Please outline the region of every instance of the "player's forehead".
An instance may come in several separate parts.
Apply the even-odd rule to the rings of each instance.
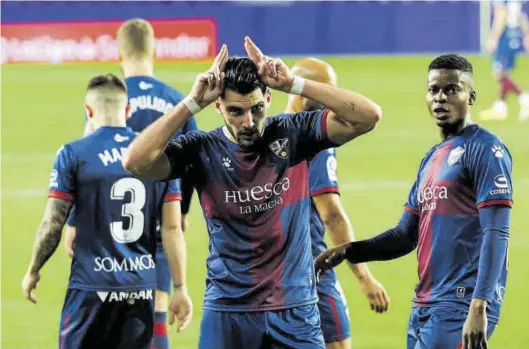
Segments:
[[[462,86],[466,82],[470,82],[468,73],[462,72],[461,70],[451,69],[434,69],[429,71],[428,76],[428,86],[434,86],[441,87],[445,86],[454,85]]]
[[[225,90],[224,96],[221,100],[225,107],[234,107],[246,109],[246,108],[250,108],[258,104],[265,102],[265,97],[263,93],[260,88],[257,88],[251,92],[247,94],[241,94],[234,91],[230,89]]]

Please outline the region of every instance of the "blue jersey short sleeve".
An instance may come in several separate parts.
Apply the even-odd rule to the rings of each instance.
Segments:
[[[339,193],[337,173],[337,168],[336,151],[333,147],[320,152],[312,159],[309,165],[309,188],[311,196],[315,196],[330,192]]]
[[[198,154],[201,140],[205,133],[200,131],[192,131],[177,137],[169,143],[165,150],[165,154],[166,154],[170,163],[171,171],[168,179],[182,178],[186,174],[196,158]]]
[[[177,178],[176,180],[170,180],[168,183],[167,191],[164,200],[164,202],[177,201],[181,200],[181,195],[180,182]]]
[[[418,184],[418,180],[416,180],[413,185],[409,193],[408,198],[405,205],[405,211],[409,212],[413,214],[419,214],[419,209],[417,197]]]
[[[476,194],[476,204],[479,209],[486,206],[495,205],[501,205],[512,206],[512,193],[513,191],[511,178],[512,176],[512,160],[511,155],[506,146],[496,139],[491,141],[475,143],[471,146],[469,156],[470,167],[469,167],[471,180],[473,184]]]
[[[75,155],[70,147],[67,145],[60,148],[57,153],[53,168],[50,175],[49,192],[49,197],[53,197],[73,201],[75,198],[75,166],[76,164]]]
[[[321,151],[331,147],[336,147],[337,145],[332,143],[328,138],[327,133],[327,116],[330,110],[326,109],[313,111],[297,113],[292,115],[289,119],[287,125],[290,136],[294,143],[294,147],[296,150],[293,154],[293,163],[312,159],[315,155]]]

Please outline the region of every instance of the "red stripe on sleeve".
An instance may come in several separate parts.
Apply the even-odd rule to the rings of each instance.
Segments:
[[[48,196],[50,198],[56,198],[71,201],[73,201],[73,197],[71,194],[64,192],[63,192],[56,190],[50,190]]]
[[[407,206],[404,206],[404,210],[410,213],[417,215],[419,215],[419,212],[418,211]]]
[[[480,209],[484,207],[490,206],[493,205],[501,205],[505,206],[512,207],[513,202],[510,200],[488,200],[490,201],[485,201],[477,205],[477,208]]]
[[[327,187],[323,188],[313,191],[310,193],[312,197],[313,197],[327,193],[335,193],[340,194],[339,188],[334,186],[332,187]]]
[[[164,199],[164,202],[181,201],[182,199],[181,194],[167,194]]]
[[[321,123],[320,128],[321,126],[322,135],[325,137],[323,138],[328,138],[327,131],[327,118],[329,111],[329,109],[325,109],[323,112],[321,119]]]

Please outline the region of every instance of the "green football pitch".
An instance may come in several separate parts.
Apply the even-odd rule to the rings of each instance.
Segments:
[[[59,318],[66,288],[70,262],[61,245],[43,270],[41,281],[37,290],[38,304],[33,305],[22,297],[20,284],[28,262],[35,233],[44,210],[49,174],[55,154],[60,145],[82,136],[84,123],[82,102],[86,84],[93,75],[106,72],[120,73],[118,64],[67,64],[63,65],[2,65],[2,104],[2,241],[1,245],[2,287],[2,349],[37,349],[57,347]],[[395,225],[399,217],[422,156],[439,140],[439,135],[427,112],[425,102],[427,66],[431,57],[363,57],[359,58],[328,58],[337,71],[340,85],[368,95],[383,106],[384,118],[374,131],[338,149],[338,168],[343,202],[352,221],[358,238],[369,237]],[[491,341],[491,348],[508,349],[528,349],[529,335],[523,316],[529,311],[528,283],[529,219],[526,215],[529,211],[529,124],[517,121],[518,105],[513,96],[509,102],[511,114],[507,121],[480,123],[501,137],[510,149],[514,159],[514,178],[515,204],[512,219],[510,247],[510,266],[506,297],[499,325]],[[348,301],[354,349],[405,349],[406,329],[414,286],[417,281],[417,265],[415,252],[399,260],[369,265],[374,274],[386,287],[392,302],[390,311],[383,315],[372,313],[353,275],[344,265],[337,269]],[[191,211],[190,226],[186,234],[189,253],[188,282],[195,309],[193,321],[185,332],[177,334],[175,328],[170,328],[172,348],[196,348],[198,342],[208,249],[206,226],[195,194]],[[157,65],[156,75],[185,93],[189,90],[196,74],[207,69],[207,63],[164,63]],[[474,108],[476,123],[479,110],[488,107],[497,95],[497,87],[490,71],[490,63],[488,57],[471,57],[476,74],[478,101]],[[222,118],[210,107],[197,116],[200,129],[210,130],[222,124]],[[515,76],[525,88],[529,88],[529,56],[520,60]],[[286,95],[274,91],[270,115],[278,113],[285,107]]]

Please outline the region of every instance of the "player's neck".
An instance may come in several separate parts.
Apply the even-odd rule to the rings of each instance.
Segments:
[[[468,126],[472,124],[472,122],[469,115],[462,122],[454,125],[450,125],[441,129],[441,135],[442,141],[445,141],[457,136]]]
[[[222,130],[227,139],[234,143],[238,144],[237,140],[236,139],[232,134],[226,125],[224,125],[223,127],[222,125]]]
[[[122,61],[121,64],[122,71],[125,78],[137,76],[154,76],[153,70],[154,68],[153,62],[149,60],[142,60],[140,61]]]
[[[103,127],[126,127],[126,121],[124,121],[120,118],[121,119],[118,119],[114,116],[102,116],[98,118],[99,123],[96,125],[95,129],[97,129]]]

